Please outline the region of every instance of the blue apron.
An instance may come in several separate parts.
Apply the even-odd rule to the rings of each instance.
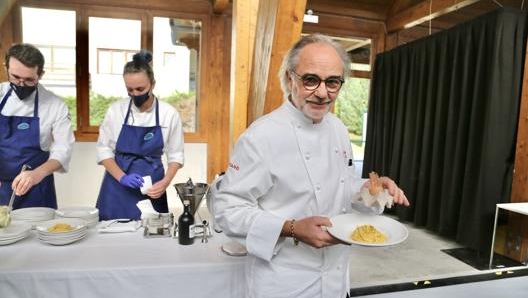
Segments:
[[[164,143],[159,118],[158,104],[156,99],[155,105],[156,121],[156,125],[151,127],[143,127],[128,125],[128,118],[131,112],[131,99],[125,119],[116,144],[115,160],[118,166],[127,174],[136,173],[142,176],[151,176],[153,184],[162,179],[165,173],[161,158],[163,151]],[[133,189],[122,185],[106,171],[98,198],[96,206],[99,210],[99,214],[100,220],[104,220],[120,218],[139,220],[141,216],[141,212],[136,205],[140,200],[150,199],[147,195],[143,195],[139,189]],[[159,199],[151,199],[152,205],[157,212],[164,213],[168,212],[167,194],[165,192]]]
[[[13,90],[11,87],[0,103],[0,206],[8,204],[12,191],[12,183],[14,179],[20,172],[23,165],[27,164],[34,169],[46,162],[50,156],[49,152],[41,150],[40,145],[40,123],[38,115],[38,89],[35,91],[34,116],[5,116],[1,114],[4,107]],[[15,198],[13,205],[13,209],[32,207],[48,207],[56,209],[57,205],[56,195],[53,174],[46,176],[39,184],[33,186],[25,195]]]

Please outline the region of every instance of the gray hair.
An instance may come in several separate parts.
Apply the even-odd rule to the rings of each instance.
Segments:
[[[279,72],[279,78],[282,90],[284,94],[284,99],[288,98],[291,93],[291,90],[288,83],[287,71],[296,69],[299,63],[298,58],[300,51],[306,46],[310,44],[317,43],[327,44],[336,50],[342,61],[343,67],[343,79],[347,79],[350,73],[350,58],[347,53],[338,43],[334,41],[328,36],[318,33],[304,36],[291,47],[284,57]]]

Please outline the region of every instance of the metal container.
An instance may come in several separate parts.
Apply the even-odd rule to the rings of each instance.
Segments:
[[[192,215],[195,216],[198,209],[202,200],[206,195],[209,191],[209,185],[206,183],[196,183],[195,185],[190,177],[186,183],[181,183],[173,184],[183,205],[183,200],[188,200],[190,203],[190,207]]]
[[[161,213],[157,214],[150,214],[142,219],[142,224],[144,228],[144,236],[148,238],[151,237],[159,237],[161,236],[170,237],[173,233],[172,229],[174,228],[174,215],[171,213]]]

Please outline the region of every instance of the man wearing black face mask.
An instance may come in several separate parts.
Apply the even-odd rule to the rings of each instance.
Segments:
[[[28,44],[15,44],[7,51],[5,57],[5,68],[8,80],[0,85],[0,205],[7,205],[13,191],[18,197],[14,200],[13,209],[28,207],[44,207],[57,208],[53,172],[67,172],[75,139],[73,133],[68,108],[63,100],[43,87],[39,82],[44,73],[44,58],[42,54],[35,46]],[[20,172],[24,165],[29,166],[27,170]]]

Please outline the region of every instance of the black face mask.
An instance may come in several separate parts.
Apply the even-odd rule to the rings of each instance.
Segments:
[[[139,108],[140,107],[148,100],[150,95],[148,90],[146,93],[139,95],[135,96],[130,94],[129,95],[132,99],[134,103],[135,106]]]
[[[11,82],[10,81],[10,85],[13,90],[19,98],[19,99],[24,100],[36,90],[37,86],[19,86]]]

